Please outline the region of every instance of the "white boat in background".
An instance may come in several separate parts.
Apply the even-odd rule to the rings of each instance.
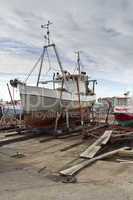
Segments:
[[[25,122],[27,126],[39,128],[42,127],[54,127],[57,113],[62,113],[60,118],[59,123],[62,123],[65,117],[63,113],[67,111],[73,114],[69,116],[74,119],[74,115],[84,109],[84,110],[92,107],[96,100],[95,89],[96,80],[91,80],[85,72],[81,72],[80,67],[80,61],[79,52],[77,62],[78,66],[78,72],[73,74],[68,72],[63,69],[55,44],[50,44],[49,33],[49,26],[50,25],[49,21],[46,27],[47,29],[47,34],[48,44],[43,47],[43,51],[40,62],[40,67],[36,86],[30,86],[15,79],[10,81],[11,85],[14,87],[19,87],[20,95],[24,111],[24,116]],[[54,73],[52,80],[48,81],[40,81],[40,79],[45,53],[48,48],[52,48],[55,54],[60,68],[60,72]],[[52,88],[48,87],[49,83],[52,83]]]
[[[18,100],[14,101],[14,105],[12,105],[12,102],[10,102],[4,101],[0,102],[0,119],[3,115],[4,118],[13,118],[15,117],[19,119],[21,117],[22,119],[23,115],[23,108],[20,100],[16,101]]]

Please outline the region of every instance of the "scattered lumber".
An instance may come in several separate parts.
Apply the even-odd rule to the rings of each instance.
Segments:
[[[14,136],[21,135],[25,134],[30,133],[33,131],[31,130],[20,130],[22,131],[16,131],[10,132],[4,136],[6,137],[10,137]]]
[[[126,164],[133,164],[133,161],[131,160],[118,159],[117,160],[118,162]]]
[[[26,135],[13,138],[9,139],[1,140],[0,143],[0,147],[8,144],[19,142],[31,139],[42,136],[42,134],[37,134],[34,133]]]
[[[133,137],[133,131],[131,132],[127,132],[119,134],[114,134],[112,136],[113,138],[117,138],[121,137],[130,136],[132,135]],[[112,132],[114,133],[114,131]]]
[[[61,152],[66,151],[71,149],[84,143],[84,141],[80,141],[80,142],[75,143],[61,149],[60,150]]]
[[[97,139],[100,137],[98,136],[93,133],[89,132],[89,136],[91,136]],[[85,134],[85,136],[86,136],[86,135]]]
[[[43,139],[38,142],[43,143],[44,143],[52,140],[56,138],[54,136],[50,136],[47,138]]]
[[[63,134],[59,136],[55,137],[58,139],[66,139],[71,137],[75,137],[80,135],[80,132],[73,132],[75,133],[67,134]]]
[[[112,136],[111,141],[112,144],[118,142],[124,142],[133,141],[133,136],[126,136],[124,137],[119,137],[113,138]]]
[[[19,132],[23,130],[26,130],[26,128],[22,128],[16,127],[17,128],[4,129],[3,130],[3,131],[8,133],[12,132],[16,131],[14,132]]]
[[[102,136],[98,139],[91,145],[82,153],[81,152],[80,157],[85,158],[93,158],[96,154],[102,147],[102,145],[108,144],[107,143],[109,140],[111,136],[112,132],[112,130],[106,130]]]
[[[5,131],[12,130],[16,127],[14,126],[6,126],[4,127],[0,127],[0,131]]]
[[[114,155],[123,150],[125,150],[129,148],[127,147],[123,147],[118,149],[117,149],[103,154],[88,160],[82,161],[82,162],[67,169],[63,170],[59,172],[61,175],[67,176],[71,176],[75,175],[75,174],[89,165],[97,161],[98,160],[99,160],[110,157],[110,156]]]
[[[10,133],[9,131],[9,133],[4,136],[6,137],[10,137],[15,136],[21,134],[15,131],[12,132]]]
[[[79,127],[78,127],[74,129],[67,132],[60,133],[56,134],[56,138],[55,136],[50,137],[53,139],[66,139],[72,137],[76,137],[80,135],[81,126]],[[46,139],[42,139],[41,141],[40,139],[40,143],[46,142]]]
[[[87,130],[88,136],[90,135],[88,134],[99,129],[108,127],[108,124],[103,124],[98,126],[97,126],[91,129],[89,129]]]
[[[113,131],[113,134],[112,134],[110,142],[113,144],[113,143],[120,142],[125,142],[132,141],[133,139],[133,131],[129,131],[125,130],[124,132],[120,133],[121,132],[117,133],[114,129]]]

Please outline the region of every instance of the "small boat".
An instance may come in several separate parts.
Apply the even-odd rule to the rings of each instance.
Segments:
[[[8,118],[16,118],[18,119],[23,118],[23,108],[20,101],[15,101],[13,106],[11,102],[5,102],[3,101],[0,105],[0,119],[1,117]]]
[[[78,69],[76,73],[69,73],[68,71],[64,70],[55,44],[50,42],[49,33],[49,26],[50,25],[49,21],[46,27],[47,29],[47,34],[48,44],[43,47],[43,51],[41,56],[40,65],[37,81],[35,86],[28,85],[16,79],[9,81],[13,87],[19,87],[20,95],[24,111],[24,117],[26,125],[30,127],[43,128],[54,127],[57,116],[60,115],[59,124],[63,123],[66,117],[65,113],[68,112],[69,114],[69,119],[74,122],[77,116],[81,115],[81,109],[85,113],[87,109],[92,107],[96,100],[95,89],[96,80],[91,80],[85,72],[81,72],[80,65],[80,60],[79,51],[77,59]],[[60,72],[54,73],[52,80],[45,81],[41,81],[40,78],[42,70],[45,54],[49,48],[52,48],[56,56],[57,62],[60,68]],[[52,83],[52,88],[48,85]],[[81,123],[83,123],[83,119]]]
[[[115,120],[118,125],[125,126],[133,126],[133,105],[132,98],[128,97],[122,97],[120,98],[119,96],[119,103],[121,99],[121,102],[124,102],[120,104],[120,103],[114,107],[114,112]]]

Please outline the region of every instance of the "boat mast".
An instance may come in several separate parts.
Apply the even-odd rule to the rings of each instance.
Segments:
[[[50,33],[49,26],[52,24],[49,20],[48,23],[45,25],[41,25],[41,28],[45,29],[44,28],[47,30],[46,35],[44,35],[44,37],[47,42],[47,46],[51,45],[50,44]],[[46,46],[43,47],[43,52],[42,53],[40,67],[37,81],[37,87],[38,87],[40,79],[42,68],[43,64],[44,56],[46,50]]]
[[[44,57],[45,52],[45,48],[43,48],[43,53],[42,53],[40,67],[37,81],[37,87],[38,87],[40,79],[42,69]]]
[[[77,60],[78,70],[79,76],[81,72],[80,57],[80,51],[78,51],[76,52],[77,56]]]
[[[49,26],[52,24],[49,20],[48,23],[44,25],[41,25],[41,29],[42,28],[47,30],[46,35],[44,35],[45,40],[46,38],[47,44],[48,45],[50,45],[50,31]]]
[[[43,52],[41,58],[42,56],[41,60],[39,72],[37,82],[37,87],[39,84],[40,79],[43,63],[44,58],[45,50],[46,52],[49,47],[52,47],[55,53],[58,64],[60,68],[62,74],[65,80],[64,73],[64,71],[62,66],[60,58],[55,44],[50,42],[50,31],[49,26],[52,24],[49,20],[48,23],[45,25],[41,25],[41,29],[42,28],[47,30],[46,35],[44,35],[45,40],[47,41],[47,46],[46,44],[43,48]]]
[[[80,76],[79,76],[78,76],[76,80],[77,88],[78,99],[80,112],[81,122],[82,127],[84,124],[83,107],[82,109],[80,94],[80,84],[79,80]],[[80,59],[80,51],[77,51],[76,54],[77,54],[77,58],[78,72],[79,75],[81,74],[81,70]]]

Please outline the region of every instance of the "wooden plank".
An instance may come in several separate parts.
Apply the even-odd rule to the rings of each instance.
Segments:
[[[126,142],[129,141],[133,141],[133,136],[126,136],[124,137],[113,138],[112,136],[110,143],[111,141],[111,144],[118,142],[124,142],[122,141]]]
[[[113,134],[112,137],[115,138],[122,137],[129,136],[133,135],[133,131],[129,132],[127,132],[119,134]],[[113,132],[114,132],[114,131],[113,130]]]
[[[67,169],[63,170],[59,172],[61,175],[70,176],[72,176],[79,172],[79,171],[83,169],[89,165],[97,161],[98,160],[106,158],[116,154],[122,150],[128,149],[128,147],[124,147],[117,149],[103,154],[93,158],[89,160],[86,160],[82,162]]]
[[[87,158],[93,158],[100,149],[101,149],[102,145],[105,145],[109,140],[111,136],[112,132],[112,130],[108,130],[104,132],[104,134],[91,145],[82,153],[81,152],[80,157]]]
[[[93,146],[93,145],[89,147],[81,154],[80,155],[81,158],[93,158],[96,154],[101,148],[101,146]]]
[[[118,159],[117,160],[118,162],[126,164],[133,164],[133,161],[131,160]]]
[[[15,136],[19,134],[21,134],[15,131],[12,132],[10,132],[5,135],[5,137],[10,137]]]
[[[133,159],[133,150],[132,149],[130,150],[124,150],[119,152],[118,155],[124,157],[132,157]]]
[[[62,151],[60,152],[66,151],[71,149],[84,143],[84,141],[79,141],[81,142],[74,143],[59,150]]]
[[[108,127],[108,124],[103,124],[98,126],[91,128],[93,129],[88,129],[87,132],[89,137],[89,133],[95,131],[99,129]]]
[[[82,153],[81,152],[80,157],[87,158],[93,158],[98,151],[100,150],[101,146],[99,145],[102,137],[103,137],[103,135],[99,138],[97,139],[99,140],[97,140],[91,145]]]
[[[101,144],[105,145],[105,143],[106,145],[109,140],[111,136],[112,132],[112,130],[107,130],[106,132],[105,130],[103,137],[101,137]]]
[[[5,137],[10,137],[20,135],[29,134],[27,133],[32,133],[32,130],[24,130],[17,132],[18,131],[11,132],[5,135]]]
[[[23,141],[31,139],[38,137],[41,137],[43,135],[39,133],[40,134],[31,133],[33,134],[28,134],[26,135],[13,138],[9,139],[1,140],[0,143],[0,147],[6,145],[14,143]]]

